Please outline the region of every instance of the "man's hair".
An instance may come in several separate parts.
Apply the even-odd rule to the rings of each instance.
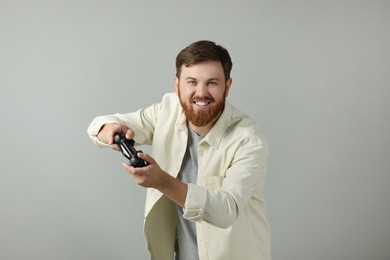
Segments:
[[[203,62],[210,61],[216,61],[220,62],[223,68],[225,79],[226,82],[230,78],[230,74],[232,67],[232,62],[229,54],[227,50],[222,46],[218,45],[214,42],[206,40],[201,40],[203,41],[198,41],[191,44],[185,48],[177,55],[176,60],[176,75],[178,78],[180,77],[182,65],[186,66],[190,66],[198,64]]]

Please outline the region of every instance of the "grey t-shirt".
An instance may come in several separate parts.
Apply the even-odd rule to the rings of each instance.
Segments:
[[[197,245],[196,227],[195,222],[187,220],[183,218],[183,209],[178,205],[176,206],[178,218],[177,229],[177,239],[175,249],[175,260],[199,260]],[[196,183],[197,179],[198,159],[198,146],[199,142],[203,139],[203,136],[199,136],[188,127],[189,134],[186,153],[185,154],[179,174],[179,179],[185,183]]]

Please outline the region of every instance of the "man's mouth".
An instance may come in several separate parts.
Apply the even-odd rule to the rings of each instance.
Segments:
[[[196,105],[198,107],[206,107],[212,103],[214,101],[213,98],[209,97],[195,97],[192,99],[192,103]]]
[[[194,101],[192,102],[198,106],[203,107],[208,105],[212,102],[208,101]]]

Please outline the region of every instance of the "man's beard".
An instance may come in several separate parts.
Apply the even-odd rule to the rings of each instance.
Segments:
[[[195,96],[190,100],[190,104],[186,103],[181,97],[179,89],[179,98],[187,120],[197,127],[201,127],[206,125],[217,119],[223,111],[225,104],[225,98],[218,102],[214,103],[215,101],[211,96],[203,97]],[[214,104],[207,109],[203,109],[195,110],[192,105],[194,100],[200,101],[211,102]],[[226,96],[225,92],[224,97]]]

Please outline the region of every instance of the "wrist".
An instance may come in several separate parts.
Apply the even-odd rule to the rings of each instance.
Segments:
[[[164,172],[163,179],[159,185],[156,189],[157,189],[170,199],[177,204],[182,207],[184,207],[185,202],[188,188],[188,185],[180,180],[172,176],[165,172]]]
[[[96,135],[96,138],[100,141],[102,141],[100,137],[99,136],[99,135],[105,126],[105,124],[103,124],[99,129]]]

